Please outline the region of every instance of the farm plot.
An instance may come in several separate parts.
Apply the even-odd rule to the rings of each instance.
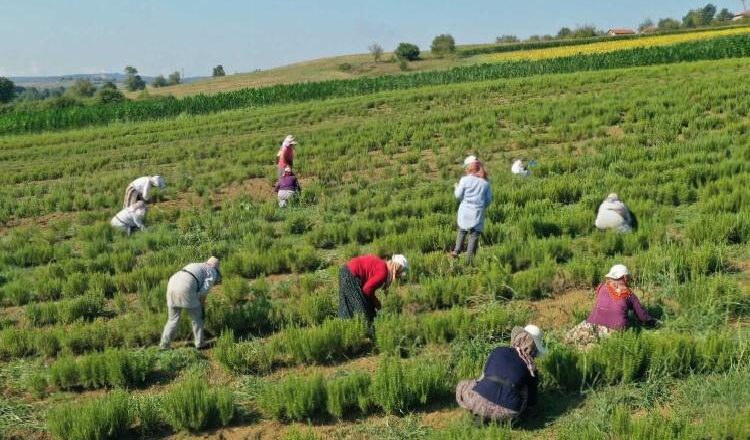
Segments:
[[[629,49],[665,46],[688,42],[705,40],[724,36],[746,34],[750,31],[750,27],[733,28],[701,32],[690,32],[632,38],[618,39],[614,41],[597,41],[590,44],[570,45],[562,45],[554,47],[515,51],[489,55],[482,58],[484,61],[491,62],[517,60],[537,60],[577,55],[598,54]]]
[[[750,312],[747,266],[750,231],[750,168],[748,60],[739,59],[429,87],[339,99],[49,133],[0,137],[0,219],[5,223],[0,233],[0,434],[9,437],[69,438],[168,437],[176,432],[259,437],[449,438],[625,437],[638,438],[743,438],[749,434],[747,317]],[[507,341],[511,327],[544,317],[551,354],[541,362],[543,381],[539,405],[513,427],[477,427],[458,410],[451,395],[458,380],[477,377],[490,349]],[[659,330],[628,331],[583,354],[563,344],[563,336],[592,306],[587,300],[549,318],[540,305],[595,286],[614,262],[623,262],[634,270],[640,298],[664,324]],[[203,260],[212,253],[222,258],[225,281],[208,296],[207,329],[218,340],[215,348],[198,354],[187,347],[160,353],[154,349],[166,318],[165,289],[168,277],[188,262]],[[384,298],[373,338],[361,322],[336,320],[338,269],[351,255],[406,253],[414,270]],[[487,162],[495,196],[474,268],[445,254],[454,238],[456,204],[451,193],[466,154],[475,153]],[[170,186],[157,194],[147,217],[148,230],[126,237],[113,232],[107,222],[120,205],[124,185],[136,176],[161,173]],[[290,132],[300,140],[297,169],[304,181],[301,201],[288,209],[277,209],[271,190],[278,141]],[[596,231],[593,222],[599,201],[616,190],[639,218],[639,229],[625,236]],[[538,161],[530,179],[514,179],[507,170],[518,156]],[[188,339],[189,323],[183,321],[177,340]]]

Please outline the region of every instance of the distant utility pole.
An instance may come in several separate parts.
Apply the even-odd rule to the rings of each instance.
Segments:
[[[746,0],[741,0],[743,5],[743,12],[747,11],[746,2]]]

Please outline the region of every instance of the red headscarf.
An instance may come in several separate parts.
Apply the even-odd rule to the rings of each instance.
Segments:
[[[616,280],[607,278],[604,283],[608,293],[612,299],[617,301],[626,299],[630,296],[632,292],[623,279],[618,279]]]

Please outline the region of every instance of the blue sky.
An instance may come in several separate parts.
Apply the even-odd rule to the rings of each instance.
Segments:
[[[223,64],[227,73],[246,72],[319,57],[364,52],[370,43],[377,42],[390,51],[401,41],[413,42],[426,50],[435,34],[450,32],[458,44],[492,42],[498,34],[515,34],[523,38],[532,34],[555,33],[560,27],[590,24],[606,29],[612,27],[636,27],[644,18],[681,17],[689,9],[703,6],[707,0],[461,0],[386,0],[370,1],[316,0],[0,0],[0,76],[49,75],[122,71],[129,63],[148,76],[182,69],[186,76],[210,75],[213,65]],[[741,10],[741,0],[713,1],[719,9]]]

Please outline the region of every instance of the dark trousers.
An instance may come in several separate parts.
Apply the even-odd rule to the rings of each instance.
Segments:
[[[473,228],[469,230],[464,230],[460,228],[458,230],[455,248],[454,249],[454,254],[460,254],[463,249],[463,245],[465,238],[467,234],[469,235],[468,242],[467,253],[467,257],[468,261],[472,261],[477,249],[480,233]]]
[[[353,318],[359,314],[363,315],[368,322],[372,322],[375,316],[375,308],[369,299],[364,294],[358,280],[345,265],[340,271],[340,300],[338,312],[338,317],[343,318]]]

